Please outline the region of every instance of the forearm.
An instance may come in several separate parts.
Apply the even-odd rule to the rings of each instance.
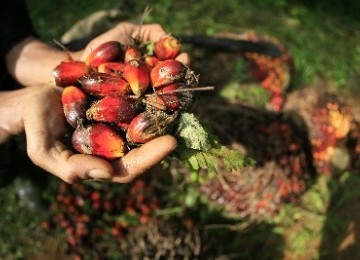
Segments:
[[[29,37],[12,48],[6,57],[7,67],[10,74],[21,84],[25,86],[29,86],[52,82],[53,81],[52,74],[53,68],[62,61],[67,59],[67,54],[64,50],[57,49],[42,42],[35,38]],[[76,59],[78,54],[73,54]]]

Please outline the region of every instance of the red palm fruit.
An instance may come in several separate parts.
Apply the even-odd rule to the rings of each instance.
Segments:
[[[187,71],[187,67],[182,63],[178,61],[173,59],[163,61],[159,61],[157,65],[152,69],[150,75],[151,83],[154,88],[156,88],[183,80],[185,76]]]
[[[111,74],[114,75],[122,75],[124,66],[124,63],[120,62],[107,62],[100,64],[97,69],[98,71],[98,72]]]
[[[85,63],[93,67],[97,67],[101,64],[105,62],[119,61],[122,60],[123,54],[121,43],[117,41],[109,41],[100,45],[91,52],[87,57],[85,61]]]
[[[144,93],[145,93],[147,89],[149,86],[150,81],[149,72],[145,64],[139,61],[135,60],[132,60],[125,64],[125,65],[123,73],[123,76],[129,84],[132,91],[136,96],[140,96]]]
[[[95,123],[85,126],[78,126],[74,132],[72,138],[72,144],[75,150],[81,153],[99,156],[109,160],[119,158],[125,155],[126,151],[126,145],[124,139],[113,129],[109,126],[101,123]]]
[[[88,107],[89,103],[89,99],[88,97],[82,90],[75,86],[67,86],[62,93],[61,101],[62,101],[65,117],[67,121],[72,127],[76,128],[76,127],[81,120],[86,119],[86,110]]]
[[[59,86],[64,87],[72,85],[76,85],[78,84],[78,80],[85,76],[89,74],[90,70],[89,66],[83,62],[79,61],[63,61],[58,65],[54,68],[53,73],[56,85]]]
[[[126,123],[130,122],[137,114],[138,107],[136,102],[132,99],[126,96],[107,96],[92,103],[90,107],[86,112],[87,119],[101,122],[114,123],[116,124],[121,122]]]
[[[167,85],[156,91],[160,96],[160,97],[164,102],[165,103],[167,108],[171,110],[176,110],[180,108],[181,103],[179,98],[179,94],[178,94],[175,92],[174,91],[180,88],[180,85],[176,83],[171,84]]]
[[[155,110],[150,112],[149,111],[145,111],[138,115],[130,122],[126,135],[126,139],[131,143],[145,143],[157,137],[161,136],[170,132],[178,115],[176,112],[170,115],[162,111]]]
[[[155,66],[156,66],[159,60],[158,58],[154,56],[149,55],[144,57],[144,62],[150,72]]]
[[[122,96],[131,93],[130,86],[128,82],[119,76],[98,72],[91,72],[87,77],[83,77],[79,82],[83,89],[87,94],[92,95],[98,97],[102,97],[110,95],[115,96]]]
[[[181,104],[176,92],[173,92],[178,89],[179,89],[179,84],[177,83],[173,83],[160,88],[161,89],[157,89],[155,93],[146,97],[145,104],[160,110],[177,110],[179,109]]]
[[[156,56],[157,57],[161,60],[174,59],[180,52],[181,48],[181,44],[177,39],[170,35],[168,35],[158,40],[154,45],[154,52]]]
[[[140,61],[142,57],[142,53],[141,52],[138,48],[134,47],[130,47],[126,49],[124,55],[124,62],[126,63],[131,61],[132,60],[136,60]]]

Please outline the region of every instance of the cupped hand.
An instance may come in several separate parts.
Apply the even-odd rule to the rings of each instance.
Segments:
[[[82,53],[81,60],[85,60],[92,50],[101,44],[108,41],[118,41],[126,45],[131,44],[134,39],[136,39],[143,43],[151,41],[156,41],[167,35],[167,34],[161,25],[157,24],[147,24],[139,25],[127,22],[122,22],[117,25],[113,28],[104,33],[90,41]],[[180,53],[176,59],[184,63],[185,64],[189,64],[189,58],[188,54],[184,53]]]
[[[122,158],[110,162],[101,158],[95,156],[75,153],[61,141],[68,130],[68,127],[63,112],[61,101],[61,95],[62,89],[54,86],[42,86],[40,87],[34,87],[32,92],[29,95],[23,111],[23,121],[27,144],[27,151],[29,156],[33,163],[69,183],[74,183],[83,180],[103,180],[122,183],[129,182],[152,167],[157,164],[176,148],[177,143],[175,138],[168,135],[157,138],[145,144],[139,148],[134,149],[129,152]]]

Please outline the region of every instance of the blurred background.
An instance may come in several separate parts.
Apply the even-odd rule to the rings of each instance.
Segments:
[[[170,158],[143,177],[129,184],[90,183],[75,185],[66,184],[35,167],[26,158],[22,136],[15,141],[18,153],[11,175],[0,188],[0,257],[4,259],[126,259],[130,258],[157,259],[360,259],[360,127],[358,114],[360,93],[360,2],[355,0],[307,1],[274,0],[182,1],[163,0],[149,1],[108,0],[104,1],[61,1],[27,0],[31,18],[40,38],[51,44],[59,41],[65,44],[83,43],[122,21],[140,23],[146,6],[152,7],[152,12],[144,18],[144,23],[160,23],[165,30],[181,40],[185,51],[190,54],[193,68],[200,76],[200,84],[215,86],[214,92],[197,93],[198,100],[193,113],[204,122],[224,146],[241,152],[247,157],[255,160],[257,164],[230,171],[224,164],[214,172]],[[264,42],[276,47],[280,54],[276,56],[269,55],[256,48],[249,52],[230,51],[225,39]],[[210,46],[205,35],[217,39],[216,46]]]

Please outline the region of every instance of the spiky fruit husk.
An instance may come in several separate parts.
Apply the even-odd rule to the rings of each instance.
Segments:
[[[89,98],[82,90],[75,86],[67,86],[63,91],[62,96],[61,98],[65,117],[67,121],[72,127],[76,128],[78,124],[82,121],[86,119],[86,111],[89,105]]]
[[[138,111],[138,107],[136,101],[126,96],[107,96],[103,98],[92,103],[88,110],[86,112],[86,116],[88,120],[93,120],[101,122],[112,123],[128,123],[137,115]]]
[[[175,83],[171,83],[173,84],[166,85],[162,87],[157,88],[153,94],[146,97],[145,102],[147,106],[147,109],[157,109],[162,110],[175,111],[179,110],[181,111],[185,111],[190,109],[194,103],[194,93],[190,90],[186,90],[181,84]]]
[[[88,75],[90,71],[90,67],[83,62],[79,61],[63,61],[53,69],[53,76],[55,80],[56,85],[62,87],[64,87],[74,85],[78,85],[78,80]]]
[[[120,158],[125,155],[126,151],[126,145],[124,140],[114,129],[107,125],[100,123],[95,123],[83,126],[78,126],[75,130],[72,137],[72,144],[74,149],[81,153],[99,156],[109,160]]]
[[[157,111],[155,110],[150,112],[148,111],[143,112],[138,115],[130,122],[126,135],[126,139],[131,143],[145,143],[157,137],[170,133],[174,125],[176,119],[178,115],[177,113],[171,114],[170,115],[162,111]]]

